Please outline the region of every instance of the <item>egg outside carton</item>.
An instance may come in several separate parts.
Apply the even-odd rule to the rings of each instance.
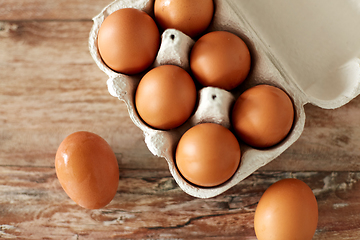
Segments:
[[[107,84],[109,93],[113,96],[118,98],[126,103],[130,117],[136,126],[142,130],[145,138],[145,142],[148,148],[154,155],[165,158],[168,164],[170,172],[181,189],[189,195],[200,198],[208,198],[217,196],[229,189],[250,175],[258,169],[272,161],[294,143],[300,136],[304,129],[305,119],[304,104],[311,102],[311,98],[304,92],[288,73],[269,49],[265,42],[244,17],[234,0],[214,0],[215,10],[212,22],[206,32],[221,30],[232,32],[244,40],[250,51],[252,59],[252,64],[250,72],[246,80],[238,87],[230,92],[225,90],[212,87],[206,87],[199,90],[198,95],[198,104],[194,114],[188,121],[178,128],[166,131],[154,129],[145,124],[138,115],[135,106],[134,97],[137,86],[144,73],[133,76],[130,76],[115,72],[107,67],[102,61],[97,48],[97,34],[104,19],[113,12],[122,8],[136,8],[144,11],[153,17],[153,0],[116,0],[104,8],[100,14],[93,18],[94,23],[89,36],[89,46],[91,55],[100,69],[106,73],[108,77]],[[258,84],[268,84],[278,87],[283,90],[289,95],[293,102],[295,113],[293,126],[287,137],[280,143],[270,148],[264,149],[255,149],[239,141],[242,154],[240,165],[235,174],[226,182],[218,186],[207,188],[194,186],[185,180],[177,170],[174,158],[177,144],[183,133],[192,126],[205,122],[211,122],[220,124],[231,129],[229,117],[232,105],[239,95],[247,89]],[[189,72],[189,53],[195,41],[176,29],[168,29],[163,32],[160,48],[155,61],[152,67],[168,64],[178,65]],[[352,98],[359,93],[357,91]]]

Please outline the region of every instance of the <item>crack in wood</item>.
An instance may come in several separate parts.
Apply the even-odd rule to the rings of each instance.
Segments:
[[[184,227],[191,224],[194,221],[205,218],[217,217],[219,216],[228,215],[226,214],[214,214],[210,215],[200,216],[190,218],[188,221],[183,224],[179,224],[175,226],[169,226],[165,227],[161,226],[150,227],[146,227],[146,229],[153,230],[173,229],[183,228]]]
[[[16,230],[16,227],[11,225],[5,224],[1,225],[0,226],[0,239],[5,238],[9,239],[13,239],[17,237],[16,236],[12,234],[6,232],[7,230],[12,231]]]
[[[178,229],[183,228],[193,223],[193,222],[201,219],[210,218],[222,216],[227,216],[237,214],[240,212],[232,212],[230,213],[226,213],[212,214],[199,216],[190,218],[187,222],[173,226],[159,226],[149,227],[145,227],[145,229],[152,230],[157,230],[174,229]]]

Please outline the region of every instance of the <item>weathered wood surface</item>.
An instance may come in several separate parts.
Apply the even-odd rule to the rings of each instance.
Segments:
[[[256,239],[253,227],[253,219],[256,205],[262,194],[270,184],[287,177],[294,177],[304,180],[313,190],[317,198],[319,207],[319,223],[314,239],[334,240],[343,239],[358,239],[360,232],[360,208],[359,204],[360,191],[360,172],[302,172],[298,173],[280,172],[258,172],[225,193],[217,197],[209,199],[199,199],[191,197],[180,190],[168,172],[164,170],[121,170],[118,192],[113,200],[106,208],[98,210],[86,210],[78,206],[66,196],[57,179],[53,168],[33,167],[1,167],[0,183],[1,198],[0,237],[27,239],[131,239],[137,238],[148,239],[205,239],[209,238],[234,239]]]
[[[76,20],[76,21],[83,20],[89,20],[100,12],[107,5],[113,1],[111,0],[72,0],[74,1],[64,0],[51,1],[43,0],[0,0],[0,20],[17,20],[15,21],[23,20],[27,21],[28,20]]]
[[[166,169],[168,165],[161,159],[154,158],[144,145],[141,131],[134,126],[129,117],[124,103],[109,95],[106,85],[106,75],[97,68],[90,56],[87,43],[91,22],[36,21],[34,22],[1,22],[0,33],[1,64],[0,69],[0,97],[1,105],[0,112],[1,128],[0,135],[2,164],[12,165],[15,161],[17,165],[48,166],[54,165],[52,157],[62,139],[71,132],[82,129],[94,131],[107,139],[119,156],[123,167],[148,167]],[[270,170],[300,170],[332,171],[360,171],[360,123],[360,98],[358,97],[343,107],[335,110],[326,110],[310,105],[305,106],[307,119],[305,129],[299,140],[276,160],[263,169]]]
[[[315,191],[319,205],[319,224],[314,239],[360,239],[360,186],[358,182],[360,175],[360,96],[341,108],[333,110],[324,110],[311,105],[305,106],[307,119],[304,132],[298,141],[278,158],[224,194],[212,199],[195,199],[182,192],[171,177],[164,159],[154,157],[145,146],[141,131],[130,121],[125,104],[109,95],[106,85],[106,75],[99,70],[89,55],[87,39],[92,25],[91,18],[111,1],[91,1],[0,0],[0,238],[37,239],[154,239],[170,238],[187,239],[256,239],[253,230],[253,217],[257,202],[266,188],[278,180],[293,175],[305,181]],[[86,210],[79,207],[67,197],[56,178],[54,167],[54,158],[57,147],[67,135],[78,130],[88,130],[99,134],[109,142],[117,156],[121,175],[118,192],[111,203],[103,210]]]

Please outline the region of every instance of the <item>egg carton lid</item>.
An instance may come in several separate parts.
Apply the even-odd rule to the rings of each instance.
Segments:
[[[304,95],[304,100],[321,107],[333,109],[344,105],[360,93],[360,1],[354,0],[339,1],[335,0],[319,0],[315,1],[309,0],[296,1],[278,0],[269,1],[265,0],[250,1],[244,0],[228,0],[234,11],[251,32],[257,36],[269,58],[287,81],[295,83]]]

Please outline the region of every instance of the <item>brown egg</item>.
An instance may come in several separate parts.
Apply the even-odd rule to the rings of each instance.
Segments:
[[[154,7],[154,12],[156,20],[163,29],[172,28],[179,30],[193,38],[201,34],[209,25],[212,19],[214,10],[213,0],[155,0]]]
[[[317,201],[312,191],[309,186],[300,180],[294,179],[284,179],[275,183],[266,190],[260,200],[255,211],[254,224],[255,232],[258,240],[287,240],[292,239],[311,240],[316,230],[318,221],[318,208]]]
[[[284,91],[276,87],[268,85],[259,85],[249,89],[240,95],[233,108],[232,115],[232,124],[237,135],[246,143],[254,147],[263,148],[272,146],[283,140],[288,134],[293,124],[294,116],[294,109],[292,101]]]
[[[230,130],[220,125],[213,123],[202,123],[191,128],[181,137],[176,150],[176,156],[175,156],[177,168],[185,179],[196,185],[206,187],[213,187],[222,184],[231,178],[238,168],[240,161],[241,154],[239,144],[236,138]]]
[[[149,67],[154,61],[158,51],[160,42],[160,36],[159,31],[155,22],[148,14],[140,10],[132,8],[125,8],[114,12],[107,17],[102,24],[99,30],[98,37],[98,49],[104,63],[114,71],[126,74],[135,74],[143,71]]]
[[[90,209],[97,209],[106,206],[114,197],[117,191],[119,179],[119,170],[116,157],[108,143],[102,138],[96,134],[84,131],[80,131],[69,135],[61,143],[57,151],[55,159],[55,167],[57,176],[62,187],[70,198],[82,207]]]
[[[214,31],[216,32],[211,32],[203,36],[196,42],[191,51],[190,56],[190,67],[196,79],[204,86],[211,86],[220,88],[230,90],[236,87],[244,81],[250,71],[251,61],[250,53],[244,41],[234,34],[224,31]]]
[[[149,125],[155,128],[166,130],[175,128],[181,125],[189,118],[192,113],[196,103],[197,94],[195,84],[192,78],[186,71],[179,67],[174,65],[164,65],[155,68],[148,72],[141,80],[136,91],[135,98],[135,106],[141,118]]]

